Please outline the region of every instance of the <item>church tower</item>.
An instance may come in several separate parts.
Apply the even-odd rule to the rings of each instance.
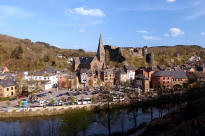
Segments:
[[[97,57],[100,62],[101,66],[104,67],[105,65],[105,51],[103,43],[102,36],[100,35],[98,47],[97,53]]]

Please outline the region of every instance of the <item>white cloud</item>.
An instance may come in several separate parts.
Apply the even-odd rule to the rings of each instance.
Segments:
[[[205,36],[205,32],[203,32],[199,33],[203,36]]]
[[[147,34],[150,33],[146,30],[139,30],[135,32],[143,34]]]
[[[24,18],[32,17],[36,16],[32,13],[28,11],[18,7],[6,5],[0,5],[0,16],[3,17],[7,17],[11,16],[13,17]]]
[[[142,37],[146,40],[151,40],[158,41],[163,39],[161,37],[153,36],[144,36]]]
[[[86,32],[86,30],[84,29],[80,29],[79,32],[82,33]]]
[[[179,28],[173,27],[175,28],[170,28],[169,32],[170,30],[170,35],[174,37],[181,35],[184,35],[184,32]]]
[[[171,3],[176,2],[176,0],[167,0],[167,2]]]
[[[105,13],[100,9],[86,9],[82,7],[78,7],[80,8],[68,9],[66,10],[66,14],[71,15],[80,15],[85,16],[100,17],[104,17],[105,15]]]

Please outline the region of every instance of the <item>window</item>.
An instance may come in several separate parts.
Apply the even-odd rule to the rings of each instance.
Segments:
[[[11,87],[11,90],[13,90],[13,87]]]
[[[7,91],[9,91],[9,88],[7,88]]]

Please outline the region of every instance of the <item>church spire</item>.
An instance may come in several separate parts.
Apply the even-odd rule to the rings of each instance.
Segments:
[[[105,52],[102,38],[102,36],[100,33],[99,44],[98,45],[97,56],[99,60],[100,61],[104,61],[105,57]]]
[[[100,62],[102,66],[105,65],[105,51],[102,38],[102,35],[100,34],[99,42],[98,47],[97,53],[97,57]]]

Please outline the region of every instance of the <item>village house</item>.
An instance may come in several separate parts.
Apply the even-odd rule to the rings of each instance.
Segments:
[[[134,85],[134,86],[143,90],[143,92],[149,92],[150,90],[150,83],[148,78],[141,74],[139,74],[135,76]]]
[[[190,57],[189,60],[189,61],[193,62],[194,61],[195,62],[200,61],[201,58],[198,56],[194,55]]]
[[[175,87],[183,87],[183,84],[187,82],[188,80],[188,78],[185,72],[183,71],[156,71],[156,72],[152,74],[151,83],[152,83],[152,87],[156,89],[158,88],[167,89],[171,89]]]
[[[2,74],[10,71],[9,70],[7,67],[3,66],[4,67],[0,67],[0,73],[2,73]]]
[[[17,86],[16,80],[12,78],[3,78],[5,79],[1,79],[0,82],[0,97],[11,97],[16,96]]]
[[[98,82],[98,81],[100,78],[100,73],[97,71],[93,71],[89,69],[81,69],[80,72],[79,79],[81,84],[81,88],[90,87],[96,87],[100,86]]]
[[[65,73],[60,75],[59,81],[58,82],[59,88],[69,88],[74,89],[79,87],[78,78],[75,72],[66,71],[68,72]]]
[[[148,69],[144,68],[140,68],[142,69],[137,69],[136,71],[136,75],[140,74],[148,78],[151,83],[151,77],[152,75],[156,70],[157,69],[153,70],[153,68],[146,68]]]
[[[72,65],[74,61],[74,57],[68,57],[67,61],[69,65],[70,63]]]
[[[56,58],[60,58],[61,59],[66,57],[66,56],[62,54],[58,54],[57,53]]]
[[[57,70],[56,70],[53,68],[47,68],[46,70],[42,70],[35,72],[25,72],[24,80],[31,81],[35,81],[44,86],[43,89],[47,90],[58,86],[58,77]],[[40,82],[42,83],[39,83]]]
[[[109,68],[111,69],[104,69],[101,73],[101,79],[104,85],[108,85],[113,86],[114,84],[114,80],[115,76],[113,72],[113,69]]]
[[[135,79],[135,68],[132,66],[124,66],[125,71],[127,74],[127,80],[132,81]]]
[[[89,70],[87,69],[80,69],[79,77],[80,83],[82,88],[87,86],[88,82],[88,76]]]
[[[115,74],[115,84],[117,82],[124,83],[128,80],[127,75],[127,73],[123,70],[125,69],[121,68],[117,70]]]

